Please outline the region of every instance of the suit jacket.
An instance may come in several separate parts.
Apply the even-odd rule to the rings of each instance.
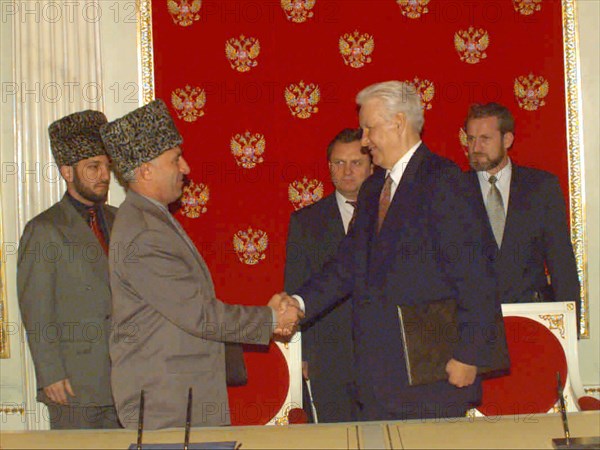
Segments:
[[[384,172],[378,172],[364,182],[359,193],[357,217],[352,231],[344,238],[334,259],[325,265],[323,271],[309,280],[298,292],[305,300],[308,314],[312,313],[312,299],[319,298],[321,302],[332,302],[352,293],[356,367],[358,377],[359,399],[363,406],[363,419],[370,420],[398,418],[437,417],[461,415],[467,407],[480,401],[480,379],[468,387],[459,389],[444,381],[413,387],[409,387],[398,318],[397,305],[412,305],[447,298],[456,298],[460,304],[457,316],[461,339],[456,343],[454,358],[464,363],[479,366],[488,365],[493,342],[489,342],[487,330],[494,330],[494,319],[501,306],[495,302],[493,275],[476,245],[483,239],[482,224],[473,215],[467,203],[474,198],[465,188],[460,171],[453,163],[430,152],[422,143],[409,161],[393,198],[380,232],[376,232],[379,198],[384,182]]]
[[[305,320],[302,327],[303,360],[308,361],[313,397],[320,422],[345,422],[357,419],[352,416],[352,400],[350,395],[353,380],[352,371],[352,312],[351,303],[345,298],[326,309],[327,305],[320,302],[320,298],[310,299],[311,309],[320,313]],[[290,218],[287,243],[287,253],[285,269],[285,291],[291,293],[296,291],[312,274],[320,271],[326,261],[332,258],[345,234],[344,228],[335,192],[316,203],[293,213]]]
[[[476,171],[467,172],[467,176],[471,185],[478,194],[478,200],[475,204],[477,213],[485,221],[485,231],[491,244],[486,250],[487,255],[493,261],[498,283],[499,297],[502,303],[545,301],[580,301],[580,289],[575,258],[572,247],[563,197],[557,178],[546,171],[519,166],[513,163],[507,214],[501,249],[496,244],[485,207]],[[546,264],[551,277],[551,286],[549,286],[545,271]]]
[[[81,405],[113,405],[110,384],[110,364],[108,352],[108,341],[110,330],[110,292],[108,274],[108,260],[94,234],[65,194],[62,200],[27,223],[20,241],[17,268],[17,284],[19,303],[35,367],[38,389],[38,401],[50,402],[41,389],[62,379],[68,378],[76,395],[71,403]],[[109,231],[117,208],[104,205],[103,210]]]
[[[268,344],[272,333],[272,310],[268,307],[249,307],[225,304],[216,298],[210,273],[204,261],[181,227],[172,222],[166,211],[142,196],[130,190],[118,212],[113,229],[113,242],[118,242],[124,251],[118,255],[111,253],[110,268],[111,286],[113,297],[113,330],[110,345],[110,353],[113,365],[112,386],[118,415],[123,426],[131,428],[137,425],[140,391],[145,389],[145,426],[150,429],[185,426],[188,388],[193,388],[193,426],[230,424],[225,371],[224,342]]]

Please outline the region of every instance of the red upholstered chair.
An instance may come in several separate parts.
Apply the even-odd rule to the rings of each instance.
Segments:
[[[563,384],[567,411],[577,411],[582,409],[577,400],[585,396],[579,373],[575,305],[572,301],[551,303],[506,304],[502,305],[508,346],[511,362],[510,374],[504,376],[484,380],[482,404],[476,410],[484,415],[504,415],[542,413],[558,411],[558,401],[556,372],[560,373]],[[583,400],[583,407],[592,408],[597,407],[597,399],[588,396],[590,400]]]
[[[260,346],[244,346],[244,357],[248,374],[248,382],[246,386],[228,388],[230,415],[232,425],[263,425],[267,424],[286,425],[290,423],[298,423],[303,419],[299,416],[292,414],[290,419],[287,414],[295,408],[302,408],[301,359],[301,346],[300,335],[296,334],[289,343],[284,344],[271,342],[268,348]]]

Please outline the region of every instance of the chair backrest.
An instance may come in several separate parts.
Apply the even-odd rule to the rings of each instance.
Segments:
[[[482,404],[476,409],[485,415],[504,415],[554,412],[558,411],[558,397],[556,372],[560,373],[564,389],[567,411],[579,411],[577,399],[584,391],[580,380],[577,347],[577,336],[575,302],[554,302],[552,303],[537,303],[503,304],[502,308],[511,363],[510,374],[503,376],[484,380]]]

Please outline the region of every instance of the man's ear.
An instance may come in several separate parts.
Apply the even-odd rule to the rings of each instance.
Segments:
[[[504,148],[508,150],[512,145],[514,141],[514,134],[511,132],[506,132],[503,136],[503,144]]]
[[[138,173],[139,179],[143,180],[147,180],[151,178],[152,169],[152,165],[150,163],[146,162],[140,165],[138,169]]]
[[[396,127],[399,133],[402,133],[405,128],[406,128],[407,122],[406,114],[402,112],[399,112],[393,116],[393,121],[396,125]]]
[[[72,183],[74,179],[74,170],[75,170],[73,166],[71,166],[61,165],[59,171],[60,169],[60,173],[65,180],[67,182]]]

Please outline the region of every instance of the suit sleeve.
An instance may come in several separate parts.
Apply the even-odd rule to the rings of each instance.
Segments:
[[[579,315],[580,293],[580,287],[574,254],[570,238],[565,205],[558,181],[555,177],[550,177],[543,190],[545,203],[544,208],[544,240],[545,260],[551,276],[551,283],[556,301],[575,301],[577,305],[577,311]]]
[[[285,267],[284,288],[287,293],[295,293],[310,276],[311,268],[306,249],[304,245],[306,241],[303,232],[301,224],[296,215],[292,214],[290,218],[286,248],[286,258]]]
[[[189,334],[213,341],[255,344],[268,344],[273,330],[273,321],[272,308],[265,306],[247,306],[227,304],[215,298],[210,288],[204,284],[198,276],[198,269],[195,263],[188,263],[189,259],[173,252],[172,235],[154,230],[145,230],[132,241],[134,252],[129,261],[120,264],[121,269],[112,274],[119,278],[118,282],[130,288],[140,300],[147,303],[172,323]]]
[[[22,317],[27,333],[28,341],[35,367],[39,388],[45,387],[68,377],[60,350],[60,330],[56,321],[56,264],[47,254],[46,250],[50,243],[58,244],[58,236],[53,236],[48,227],[32,224],[28,223],[20,240],[17,265],[17,292]]]
[[[297,294],[303,298],[305,302],[305,314],[308,319],[330,308],[338,301],[351,294],[354,286],[354,261],[353,256],[357,253],[354,247],[355,241],[350,232],[340,243],[334,257],[327,261],[319,272],[310,274],[310,278],[296,291],[288,292],[291,294]],[[357,223],[361,219],[357,218]]]

